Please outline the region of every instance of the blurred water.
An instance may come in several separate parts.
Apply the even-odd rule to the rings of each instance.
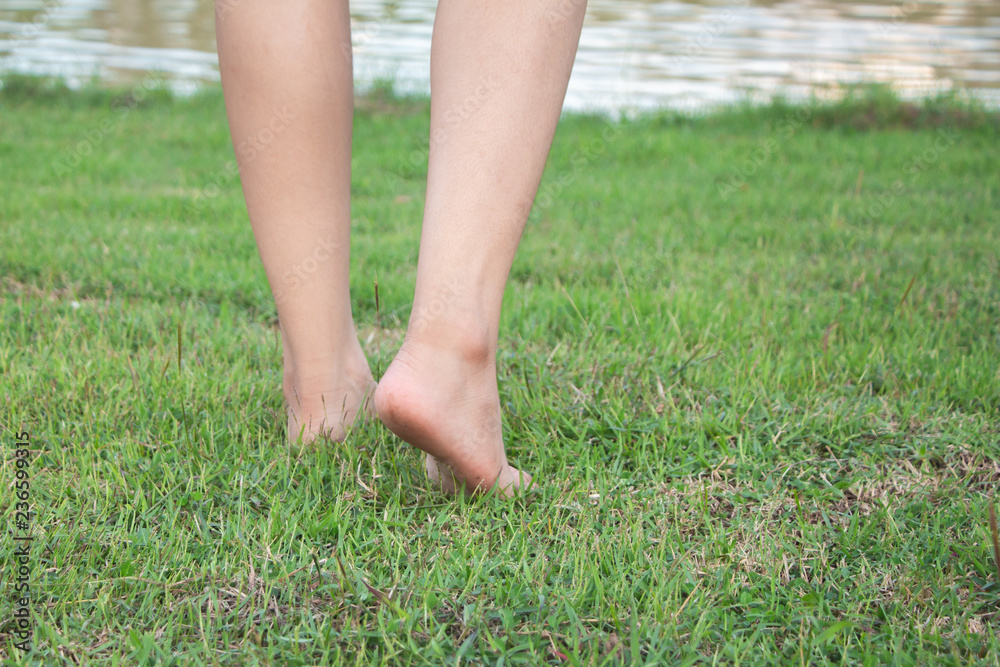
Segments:
[[[843,83],[892,82],[903,96],[915,97],[946,89],[964,89],[1000,106],[1000,2],[989,0],[923,2],[919,0],[851,2],[828,0],[719,0],[715,2],[666,0],[591,0],[566,103],[568,109],[615,110],[652,107],[699,108],[746,97],[765,99],[780,91],[793,99],[813,92],[834,95]],[[0,0],[0,70],[59,75],[75,85],[94,78],[121,83],[140,80],[154,70],[181,93],[218,79],[213,3],[206,0]],[[356,81],[360,90],[378,78],[393,77],[399,90],[428,92],[430,42],[435,1],[411,0],[405,3],[380,0],[352,0],[351,5]]]

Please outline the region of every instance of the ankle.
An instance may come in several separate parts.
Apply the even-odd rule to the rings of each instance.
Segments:
[[[355,341],[356,350],[349,354],[310,359],[303,362],[286,365],[283,371],[283,388],[286,398],[294,396],[304,397],[355,389],[364,390],[372,381],[372,376],[360,344]]]
[[[412,320],[406,334],[402,349],[408,352],[417,349],[430,349],[452,356],[456,356],[463,362],[477,366],[492,365],[495,361],[497,342],[496,327],[491,325],[487,319],[477,314],[467,313],[449,313],[452,317],[447,316],[431,319],[427,318]]]

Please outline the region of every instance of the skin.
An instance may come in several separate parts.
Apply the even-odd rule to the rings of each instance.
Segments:
[[[345,0],[297,0],[291,4],[248,0],[217,0],[217,45],[227,113],[251,224],[277,307],[283,338],[284,393],[288,409],[288,440],[307,442],[322,434],[340,440],[353,420],[375,414],[400,438],[426,452],[426,472],[444,491],[474,493],[494,489],[508,496],[531,485],[531,477],[508,463],[503,442],[495,362],[502,297],[513,259],[539,184],[558,121],[583,22],[586,0],[439,0],[431,48],[431,110],[428,179],[413,307],[403,345],[376,387],[355,331],[349,295],[350,167],[353,88],[348,5]]]

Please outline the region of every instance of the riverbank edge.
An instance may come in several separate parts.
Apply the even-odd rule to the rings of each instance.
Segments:
[[[944,92],[919,100],[903,100],[891,86],[882,84],[842,86],[838,98],[822,98],[815,96],[807,101],[792,101],[778,95],[765,104],[743,102],[720,106],[701,112],[665,108],[624,113],[615,118],[597,111],[563,111],[564,117],[589,117],[607,122],[664,125],[684,124],[697,125],[779,121],[807,108],[809,121],[813,127],[861,131],[951,128],[1000,132],[1000,111],[987,108],[981,100],[961,90]],[[71,88],[63,80],[51,77],[8,73],[0,75],[0,108],[40,102],[93,108],[102,106],[138,108],[159,104],[186,105],[218,104],[222,94],[221,84],[209,85],[190,95],[183,95],[170,91],[167,80],[152,72],[133,86],[106,86],[97,81],[79,88]],[[362,91],[355,90],[355,110],[360,114],[430,115],[430,98],[426,95],[398,92],[393,81],[383,80]]]

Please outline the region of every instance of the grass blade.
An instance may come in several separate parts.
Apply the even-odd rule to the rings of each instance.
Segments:
[[[989,500],[989,515],[994,557],[994,562],[997,569],[998,583],[1000,583],[1000,536],[998,536],[998,529],[996,515],[993,500]]]

